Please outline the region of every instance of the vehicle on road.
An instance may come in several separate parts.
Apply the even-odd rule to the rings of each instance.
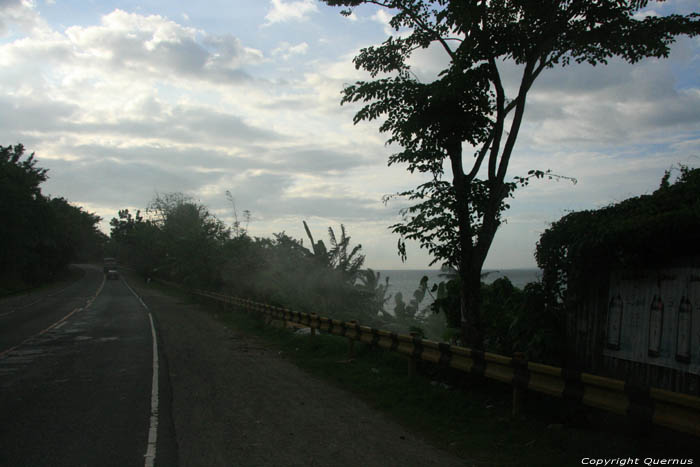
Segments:
[[[106,277],[109,281],[109,279],[113,279],[118,280],[119,278],[119,272],[115,269],[109,269],[106,274]]]
[[[105,257],[103,261],[103,270],[106,275],[110,270],[115,270],[116,272],[117,262],[116,258],[109,257]]]

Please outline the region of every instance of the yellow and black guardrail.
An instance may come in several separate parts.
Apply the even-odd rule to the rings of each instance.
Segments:
[[[403,354],[409,357],[409,372],[413,371],[416,361],[422,360],[468,373],[479,375],[513,385],[513,413],[519,412],[521,392],[528,390],[574,401],[592,407],[631,417],[642,422],[656,424],[700,437],[700,397],[649,387],[638,387],[619,380],[527,361],[519,354],[509,357],[420,338],[414,335],[404,335],[360,325],[355,322],[346,322],[278,307],[208,291],[192,290],[194,294],[263,314],[272,319],[349,338],[351,354],[353,341],[359,341]]]

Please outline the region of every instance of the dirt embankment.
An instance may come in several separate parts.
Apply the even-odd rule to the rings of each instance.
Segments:
[[[178,299],[140,283],[133,277],[129,282],[143,298],[156,318],[162,352],[167,360],[172,394],[172,415],[178,447],[178,458],[180,466],[434,466],[450,466],[465,465],[464,461],[431,446],[344,391],[312,377],[281,357],[260,340],[229,329],[215,319],[202,306]]]

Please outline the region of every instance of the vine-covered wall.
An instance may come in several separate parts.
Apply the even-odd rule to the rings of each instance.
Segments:
[[[538,264],[543,270],[543,281],[550,306],[558,309],[564,319],[567,347],[567,364],[585,370],[627,380],[634,384],[658,387],[700,395],[700,169],[690,169],[681,165],[677,179],[671,184],[671,172],[667,170],[657,191],[599,209],[570,213],[553,224],[541,237],[536,253]]]

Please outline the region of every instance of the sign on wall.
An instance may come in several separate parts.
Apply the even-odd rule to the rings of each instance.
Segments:
[[[700,268],[670,268],[660,270],[614,271],[611,275],[606,321],[606,335],[604,355],[649,364],[672,368],[700,375]]]

